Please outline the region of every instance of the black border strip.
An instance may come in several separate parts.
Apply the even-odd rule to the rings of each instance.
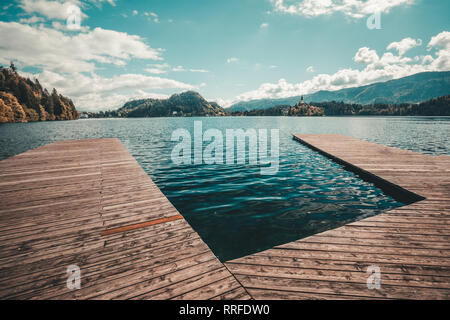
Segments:
[[[335,162],[343,166],[346,170],[354,173],[358,176],[365,181],[372,183],[379,188],[388,195],[392,197],[397,201],[401,202],[408,205],[420,201],[427,199],[419,195],[390,182],[375,175],[363,169],[341,159],[326,152],[303,140],[294,134],[293,135],[293,139],[297,141],[315,151],[325,156]]]

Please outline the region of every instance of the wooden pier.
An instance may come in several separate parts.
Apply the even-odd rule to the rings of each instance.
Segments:
[[[95,139],[88,140],[56,142],[21,154],[0,162],[0,299],[250,299],[249,295],[194,231],[117,139]],[[73,289],[76,282],[69,281],[70,290],[67,285],[68,278],[77,274],[67,273],[69,266],[78,266],[80,271],[81,289]]]
[[[409,204],[405,206],[325,232],[254,254],[227,262],[226,265],[254,299],[450,299],[450,156],[432,156],[380,145],[340,135],[315,135],[293,135],[295,139],[339,163],[362,177],[373,182],[392,196]],[[366,282],[371,273],[366,272],[369,265],[380,268],[380,289],[369,289]]]
[[[367,142],[339,135],[294,135],[295,139],[339,163],[408,205],[325,232],[222,264],[117,139],[98,139],[57,142],[21,154],[0,162],[0,299],[341,299],[450,299],[450,156],[431,156]],[[368,289],[367,282],[369,265],[380,267],[381,289]],[[76,265],[80,268],[81,289],[67,288],[68,267]]]

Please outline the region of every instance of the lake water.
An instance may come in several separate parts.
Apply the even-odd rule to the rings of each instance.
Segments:
[[[371,184],[344,170],[340,166],[293,140],[291,133],[338,133],[382,144],[433,155],[450,154],[448,139],[450,131],[450,117],[444,117],[290,117],[226,117],[222,118],[150,118],[128,119],[94,119],[59,122],[44,122],[0,125],[0,159],[8,157],[58,140],[110,137],[118,137],[152,179],[222,261],[228,260],[270,248],[276,245],[292,241],[394,208],[402,205]],[[226,165],[175,165],[171,159],[171,152],[176,142],[170,141],[173,130],[183,128],[193,132],[194,121],[202,121],[203,129],[216,128],[225,133],[225,129],[242,128],[267,129],[278,128],[280,132],[280,156],[279,171],[274,175],[260,175],[260,165]]]

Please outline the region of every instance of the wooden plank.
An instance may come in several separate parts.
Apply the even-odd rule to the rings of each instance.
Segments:
[[[239,264],[229,264],[228,268],[234,275],[263,276],[276,274],[278,278],[295,279],[335,281],[361,283],[365,283],[367,279],[367,275],[365,270],[332,270],[314,269],[294,267],[266,266]],[[384,272],[385,270],[381,269],[383,273],[383,284],[398,285],[402,285],[414,287],[419,287],[438,288],[445,289],[449,287],[450,283],[450,277],[433,275],[418,275],[392,274]]]
[[[157,224],[163,223],[171,221],[178,220],[184,218],[179,214],[177,215],[171,216],[166,218],[162,218],[137,224],[119,227],[118,228],[108,229],[101,232],[103,236],[117,233],[124,232],[140,228],[143,228]]]
[[[177,298],[201,299],[218,296],[233,298],[250,298],[247,292],[216,257],[117,139],[94,139],[56,142],[4,160],[0,162],[0,190],[4,196],[0,198],[0,299],[74,299]],[[81,290],[71,290],[67,288],[67,268],[70,264],[79,266],[81,273]]]
[[[236,275],[239,281],[247,290],[254,289],[264,289],[282,291],[320,293],[330,295],[340,294],[343,298],[347,295],[360,297],[364,297],[376,299],[439,299],[448,300],[450,296],[447,289],[433,288],[426,288],[410,286],[399,286],[384,284],[382,283],[380,289],[369,289],[366,285],[366,281],[358,283],[338,281],[294,279],[295,278],[289,278],[262,276]]]
[[[228,291],[230,292],[223,293],[212,298],[210,299],[213,300],[249,300],[254,295],[249,295],[249,293],[242,288],[244,287],[238,287],[238,288]]]
[[[293,135],[295,139],[335,161],[364,179],[374,183],[387,193],[405,201],[408,205],[331,230],[244,257],[224,263],[254,299],[450,299],[450,225],[450,156],[436,157],[376,144],[340,135]],[[381,289],[370,290],[367,286],[367,268],[374,265],[381,269]]]

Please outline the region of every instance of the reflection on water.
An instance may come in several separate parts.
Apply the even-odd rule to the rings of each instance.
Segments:
[[[314,118],[252,117],[248,118],[181,118],[111,119],[0,125],[0,159],[58,140],[106,137],[118,137],[174,205],[184,216],[220,259],[224,261],[259,251],[348,223],[400,205],[371,184],[361,180],[329,160],[291,139],[291,133],[339,133],[370,141],[429,154],[450,154],[450,146],[447,141],[450,131],[450,118],[408,117],[330,117]],[[222,130],[234,128],[280,128],[280,165],[278,174],[271,176],[260,176],[260,166],[242,165],[174,165],[169,158],[175,142],[170,141],[172,131],[184,127],[192,132],[194,120],[203,120],[203,131],[213,127]]]

